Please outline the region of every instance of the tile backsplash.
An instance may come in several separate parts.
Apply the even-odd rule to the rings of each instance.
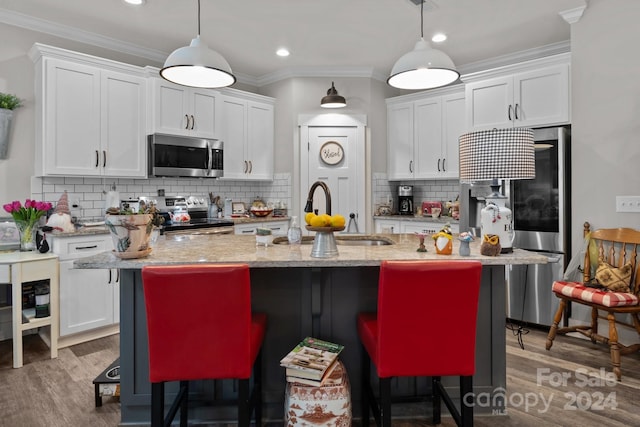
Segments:
[[[404,181],[388,181],[387,173],[374,173],[372,185],[372,200],[374,213],[377,205],[386,202],[389,198],[392,200],[394,213],[397,209],[397,204],[398,186],[403,185],[409,185],[413,186],[413,200],[416,207],[424,200],[447,201],[454,201],[458,197],[460,190],[460,185],[459,180],[454,179],[450,180],[430,180]]]
[[[275,174],[273,181],[264,182],[220,180],[212,180],[192,178],[153,178],[145,179],[66,177],[31,177],[31,197],[37,200],[49,201],[55,206],[63,193],[67,191],[72,216],[85,220],[99,220],[104,217],[105,203],[105,194],[114,183],[121,199],[136,198],[140,196],[156,196],[159,189],[164,189],[166,196],[183,195],[187,196],[192,195],[208,198],[209,192],[222,198],[230,198],[236,202],[244,202],[248,206],[256,197],[260,197],[266,202],[280,202],[291,206],[291,175],[287,173]]]
[[[72,215],[87,221],[101,220],[104,215],[105,194],[114,183],[121,199],[136,198],[140,196],[155,196],[160,189],[164,189],[167,196],[178,195],[191,195],[207,197],[209,192],[222,198],[230,198],[236,202],[244,202],[248,206],[256,197],[260,197],[266,202],[280,202],[287,206],[291,206],[292,200],[291,187],[292,189],[291,174],[287,173],[275,174],[273,181],[247,181],[213,180],[190,178],[161,178],[139,179],[84,177],[31,177],[31,197],[37,200],[49,201],[55,206],[63,192],[67,191]],[[372,177],[372,209],[375,213],[376,206],[389,198],[392,200],[394,211],[397,207],[397,186],[402,185],[413,185],[414,201],[416,205],[423,200],[455,200],[460,190],[458,180],[430,180],[399,182],[395,181],[388,181],[386,173],[374,173]]]

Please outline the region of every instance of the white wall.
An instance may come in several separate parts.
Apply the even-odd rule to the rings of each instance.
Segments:
[[[581,234],[581,223],[589,221],[593,228],[612,227],[625,227],[640,228],[640,213],[616,213],[615,208],[615,195],[640,195],[640,56],[637,43],[640,39],[640,2],[633,0],[604,0],[590,2],[581,20],[571,26],[572,74],[572,178],[573,246],[577,247]]]

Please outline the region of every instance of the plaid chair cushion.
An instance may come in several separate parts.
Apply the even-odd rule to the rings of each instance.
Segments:
[[[595,303],[603,306],[610,307],[631,306],[638,305],[639,301],[638,297],[632,293],[622,292],[613,292],[584,286],[582,282],[574,282],[554,281],[552,289],[554,293],[560,294],[569,297],[582,300],[589,303]]]

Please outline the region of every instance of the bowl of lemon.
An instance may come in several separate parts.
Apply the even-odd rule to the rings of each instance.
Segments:
[[[336,215],[322,214],[318,215],[313,212],[310,212],[305,215],[306,229],[310,231],[319,232],[332,232],[344,230],[346,221],[343,215],[337,214]]]
[[[337,215],[322,214],[318,215],[313,212],[305,214],[306,229],[310,231],[316,232],[312,249],[310,256],[318,258],[327,258],[337,256],[338,252],[333,232],[345,230],[345,219],[342,215],[336,214]]]

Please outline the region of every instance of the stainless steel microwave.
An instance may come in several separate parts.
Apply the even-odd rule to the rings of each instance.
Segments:
[[[223,142],[219,140],[161,134],[153,134],[148,136],[148,173],[150,177],[189,177],[218,178],[223,176]]]

